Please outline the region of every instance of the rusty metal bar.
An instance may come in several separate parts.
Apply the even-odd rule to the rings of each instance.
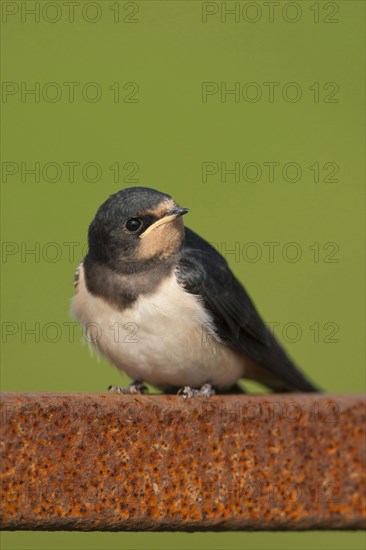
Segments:
[[[4,393],[1,400],[2,438],[1,478],[3,497],[1,503],[1,528],[9,530],[183,530],[250,530],[360,529],[365,527],[365,398],[358,396],[305,394],[221,396],[208,399],[196,398],[186,401],[177,396],[127,396],[104,394],[38,394]]]

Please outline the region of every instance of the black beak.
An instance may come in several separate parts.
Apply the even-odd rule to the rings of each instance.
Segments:
[[[188,208],[174,207],[169,213],[168,215],[174,215],[177,217],[181,216],[189,212],[189,210]]]
[[[163,224],[168,223],[187,213],[190,209],[177,207],[174,207],[161,218],[156,221],[151,225],[142,233],[138,237],[142,239],[157,227]]]

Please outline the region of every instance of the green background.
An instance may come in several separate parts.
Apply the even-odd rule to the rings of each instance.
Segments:
[[[3,59],[2,80],[32,87],[56,81],[63,91],[59,101],[52,102],[16,93],[2,98],[3,130],[2,171],[12,166],[18,173],[2,178],[2,272],[2,391],[101,392],[111,383],[121,385],[128,381],[103,360],[97,361],[82,344],[79,328],[71,339],[67,330],[73,273],[82,255],[88,226],[99,204],[115,191],[129,185],[130,162],[138,166],[133,184],[150,186],[169,193],[191,211],[184,221],[208,240],[230,250],[238,246],[242,256],[227,254],[232,269],[246,286],[266,321],[277,323],[275,331],[287,349],[312,379],[329,392],[364,392],[364,324],[363,161],[364,1],[297,2],[302,14],[297,22],[289,22],[296,14],[287,2],[280,2],[271,22],[264,2],[256,2],[236,23],[231,15],[222,23],[220,9],[203,23],[201,1],[137,1],[138,10],[120,1],[120,22],[114,22],[110,6],[116,2],[99,1],[101,20],[90,23],[96,12],[92,8],[80,15],[85,3],[80,1],[72,23],[63,7],[60,21],[50,22],[57,14],[52,7],[36,23],[31,15],[21,14],[21,3],[12,2],[20,11],[2,20]],[[139,533],[1,533],[3,549],[124,548],[364,548],[364,537],[362,533],[207,533],[199,534]],[[203,162],[235,164],[259,163],[263,176],[256,182],[228,175],[226,183],[218,173],[202,181]],[[227,89],[255,82],[263,97],[256,102],[215,93],[202,102],[202,82],[226,83]],[[21,174],[21,162],[29,167],[39,161],[41,169],[51,161],[63,167],[59,180],[51,183],[52,168],[36,182],[32,175]],[[119,81],[122,100],[132,89],[128,82],[138,83],[137,102],[115,102],[110,86]],[[96,82],[103,92],[100,101],[85,101],[80,91],[87,82]],[[303,174],[298,182],[287,181],[281,170],[289,162],[297,162]],[[294,81],[302,92],[301,100],[292,102],[282,97],[283,86]],[[102,173],[99,181],[91,182],[93,169],[83,178],[81,166],[96,162]],[[273,183],[268,182],[265,162],[279,162]],[[73,102],[69,102],[65,82],[79,82]],[[327,181],[330,161],[338,166],[337,181]],[[73,183],[64,163],[78,162]],[[279,82],[271,102],[265,82]],[[266,242],[277,242],[274,259],[270,262]],[[109,167],[118,161],[122,170],[118,180]],[[330,98],[328,82],[336,82],[340,90]],[[318,162],[320,169],[319,182],[314,181],[314,170],[308,168]],[[289,261],[295,250],[290,241],[302,255],[298,262]],[[74,258],[68,251],[69,242],[76,242]],[[38,336],[25,332],[38,324]],[[319,82],[319,99],[314,96],[314,82]],[[39,251],[35,255],[23,253],[32,248]]]

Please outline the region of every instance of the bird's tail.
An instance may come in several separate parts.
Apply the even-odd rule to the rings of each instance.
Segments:
[[[284,350],[278,342],[274,341],[264,366],[270,371],[273,376],[273,380],[271,379],[270,383],[266,384],[274,391],[279,392],[319,392],[323,391],[319,388],[304,375],[288,356]]]

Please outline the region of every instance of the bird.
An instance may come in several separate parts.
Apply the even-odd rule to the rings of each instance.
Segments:
[[[98,209],[88,229],[88,252],[77,268],[74,278],[75,289],[71,309],[73,315],[82,325],[88,340],[110,363],[128,375],[132,382],[126,387],[110,386],[110,390],[123,394],[145,393],[147,383],[166,393],[180,393],[185,399],[197,396],[209,397],[216,393],[238,393],[246,391],[240,383],[242,379],[254,380],[274,392],[314,392],[319,390],[298,368],[262,319],[249,295],[231,270],[226,260],[213,246],[183,223],[183,217],[190,209],[180,207],[169,194],[147,187],[129,187],[112,194]]]

